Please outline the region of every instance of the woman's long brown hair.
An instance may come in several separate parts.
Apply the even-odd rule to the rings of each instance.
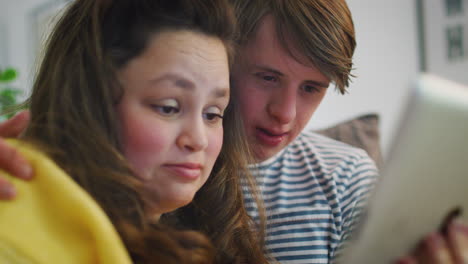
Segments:
[[[133,174],[121,151],[121,145],[118,133],[119,125],[115,107],[124,92],[117,80],[117,71],[143,52],[151,36],[165,30],[191,30],[222,39],[228,51],[232,51],[232,40],[235,30],[235,18],[226,0],[75,0],[68,8],[54,29],[48,41],[43,59],[37,75],[29,102],[31,113],[31,124],[25,134],[25,139],[37,145],[43,150],[80,185],[91,194],[109,216],[122,238],[135,263],[266,263],[262,242],[262,227],[257,227],[247,214],[244,208],[240,182],[242,177],[251,182],[246,165],[247,148],[243,139],[241,124],[236,115],[235,104],[229,105],[224,122],[225,136],[222,152],[208,181],[198,193],[191,204],[161,218],[160,223],[151,223],[142,212],[144,199],[139,192],[141,184]]]

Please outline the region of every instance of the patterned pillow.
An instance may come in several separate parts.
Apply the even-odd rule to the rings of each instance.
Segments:
[[[331,127],[316,131],[317,132],[333,139],[344,142],[353,146],[364,149],[375,162],[378,168],[380,168],[383,162],[381,152],[379,126],[379,118],[378,114],[372,113],[356,117],[356,118],[341,122]]]

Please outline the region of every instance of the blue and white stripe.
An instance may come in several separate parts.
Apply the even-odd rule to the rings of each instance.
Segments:
[[[267,215],[267,229],[266,244],[270,254],[282,263],[330,263],[336,255],[338,250],[354,228],[355,222],[368,195],[374,184],[378,174],[375,164],[364,151],[311,132],[304,132],[285,149],[273,157],[250,168],[256,177],[265,204]],[[258,211],[250,196],[246,192],[246,206],[250,214],[254,219],[258,219]]]

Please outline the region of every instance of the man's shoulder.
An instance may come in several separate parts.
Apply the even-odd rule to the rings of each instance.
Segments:
[[[377,170],[374,162],[365,151],[347,144],[324,136],[311,131],[303,131],[299,136],[284,149],[274,157],[269,160],[259,164],[255,167],[264,173],[283,173],[298,175],[322,175],[328,177],[340,175],[352,175],[361,171],[372,171],[377,175]]]
[[[362,149],[355,147],[343,142],[324,136],[313,131],[303,131],[290,145],[290,150],[293,151],[299,152],[303,154],[312,153],[319,156],[330,156],[341,157],[343,158],[352,156],[357,157],[367,158],[368,156],[366,152]]]
[[[312,131],[303,131],[290,145],[286,155],[304,163],[309,163],[314,164],[314,167],[318,168],[324,173],[329,174],[337,171],[350,173],[354,171],[355,172],[365,168],[371,170],[377,170],[374,162],[369,156],[365,150],[347,144],[327,137],[316,133]]]

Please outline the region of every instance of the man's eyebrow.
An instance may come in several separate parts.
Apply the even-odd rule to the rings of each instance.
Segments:
[[[255,65],[255,67],[259,69],[264,71],[271,72],[280,76],[284,76],[284,74],[278,70],[272,68],[267,66],[261,65]]]
[[[314,85],[315,86],[316,86],[324,88],[328,88],[329,87],[329,83],[325,83],[312,80],[308,80],[304,82]]]
[[[284,76],[284,74],[278,70],[272,68],[267,66],[261,65],[255,65],[255,67],[261,70],[273,73],[280,76]],[[321,82],[313,80],[305,80],[304,82],[317,86],[325,88],[327,88],[329,87],[329,83],[327,82]]]

